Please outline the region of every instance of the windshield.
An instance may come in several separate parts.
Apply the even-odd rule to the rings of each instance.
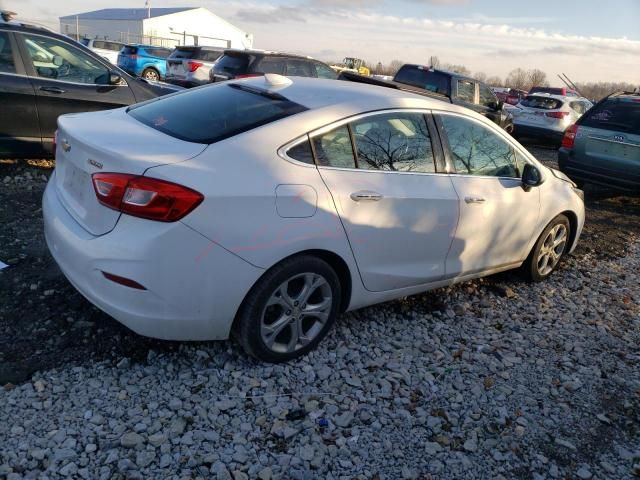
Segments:
[[[176,138],[190,142],[210,144],[306,110],[306,108],[283,97],[236,84],[221,84],[205,88],[192,90],[129,108],[128,113],[137,120],[153,128]]]

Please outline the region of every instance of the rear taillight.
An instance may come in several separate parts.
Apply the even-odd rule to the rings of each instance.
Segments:
[[[203,65],[203,64],[199,62],[189,61],[188,62],[189,72],[194,72]]]
[[[137,54],[130,54],[132,55],[128,55],[128,58],[132,60],[137,60],[138,56]]]
[[[97,199],[104,205],[115,210],[134,216],[158,221],[169,222],[180,220],[198,206],[204,199],[202,194],[186,187],[162,180],[134,175],[117,173],[98,173],[91,175]]]
[[[250,73],[248,74],[242,74],[235,76],[235,79],[251,78],[254,77],[262,76],[264,74],[256,73]]]
[[[579,128],[579,125],[573,124],[565,131],[561,146],[565,148],[573,148],[575,143],[575,139]]]
[[[568,115],[569,115],[569,112],[559,111],[555,111],[557,112],[551,112],[545,113],[545,117],[546,116],[551,118],[562,119]]]

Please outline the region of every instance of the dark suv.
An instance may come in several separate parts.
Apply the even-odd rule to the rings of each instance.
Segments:
[[[229,49],[216,61],[209,73],[210,82],[216,82],[262,75],[266,73],[274,73],[284,75],[333,79],[337,79],[337,73],[327,65],[319,61],[307,57],[283,53],[249,50],[237,50]]]
[[[62,114],[114,108],[132,104],[177,91],[180,87],[152,85],[146,81],[132,77],[83,45],[67,37],[44,28],[13,21],[0,20],[0,158],[16,158],[40,157],[52,154],[52,145],[58,116]]]
[[[497,97],[490,87],[475,79],[456,73],[413,64],[405,64],[399,70],[392,81],[448,97],[451,102],[471,109],[487,117],[509,133],[513,132],[513,116],[503,108],[503,102],[499,101]]]

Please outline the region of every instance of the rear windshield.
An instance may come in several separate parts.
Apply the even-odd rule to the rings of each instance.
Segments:
[[[429,70],[411,66],[403,66],[398,72],[394,79],[395,81],[428,90],[440,94],[449,95],[450,87],[450,76],[442,73],[429,71]]]
[[[217,60],[214,66],[214,71],[216,72],[237,75],[246,72],[249,62],[249,56],[243,54],[237,55],[229,54],[225,54]]]
[[[206,88],[191,90],[177,95],[173,95],[129,108],[129,114],[139,121],[153,128],[178,139],[197,143],[210,144],[306,110],[306,108],[279,95],[253,89],[249,86],[236,84],[220,84]]]
[[[610,99],[591,109],[581,120],[579,124],[589,127],[630,133],[640,135],[640,98],[636,99],[632,98],[619,98],[617,99]]]
[[[129,55],[133,55],[137,54],[138,50],[138,48],[133,46],[124,46],[121,52],[122,54]]]
[[[170,54],[169,58],[176,59],[192,59],[197,49],[191,48],[177,48]]]
[[[553,110],[561,108],[564,103],[560,100],[547,97],[539,96],[532,96],[530,95],[521,101],[521,105],[529,108],[533,108],[545,110]]]

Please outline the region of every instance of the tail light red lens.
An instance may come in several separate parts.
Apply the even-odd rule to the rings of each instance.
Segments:
[[[194,72],[203,65],[203,64],[199,62],[189,61],[188,64],[189,70],[190,72]]]
[[[545,117],[546,116],[551,118],[562,119],[568,115],[569,115],[569,112],[558,111],[556,112],[551,112],[545,113]]]
[[[565,131],[561,146],[565,148],[573,148],[575,143],[575,139],[579,128],[577,124],[573,124]]]
[[[97,173],[92,175],[92,179],[97,199],[104,205],[115,210],[137,217],[166,222],[173,222],[179,220],[195,209],[204,199],[203,195],[198,192],[183,186],[162,180],[134,175],[117,173]]]

